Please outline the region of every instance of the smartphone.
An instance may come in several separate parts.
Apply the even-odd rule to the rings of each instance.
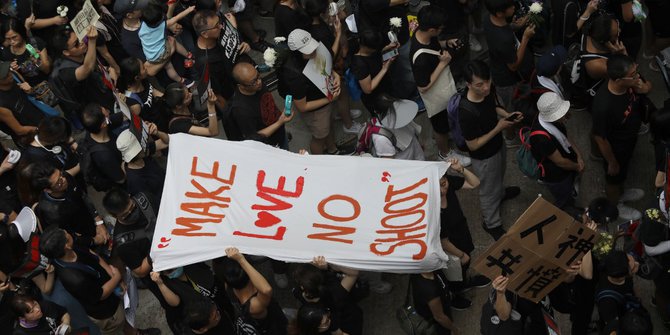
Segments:
[[[513,122],[517,120],[520,116],[519,114],[513,114],[504,119],[507,121],[509,121]]]
[[[285,107],[284,112],[286,116],[290,116],[291,115],[292,101],[292,95],[286,95],[285,100]]]
[[[384,62],[393,58],[399,55],[399,52],[397,48],[394,48],[384,53],[382,57]]]

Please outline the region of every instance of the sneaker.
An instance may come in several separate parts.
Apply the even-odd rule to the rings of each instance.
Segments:
[[[354,134],[359,134],[359,133],[363,127],[364,126],[360,123],[355,121],[353,121],[351,126],[352,127],[348,128],[344,125],[342,126],[343,130],[345,133]]]
[[[466,298],[459,294],[455,294],[457,295],[453,295],[451,301],[450,305],[451,309],[459,311],[462,311],[467,309],[472,306],[472,301]]]
[[[463,167],[467,167],[471,165],[471,158],[465,155],[459,153],[454,150],[450,150],[446,155],[442,155],[438,150],[438,156],[440,160],[446,161],[451,158],[456,158],[460,163]]]
[[[482,223],[482,226],[485,232],[486,232],[496,241],[500,239],[505,233],[506,235],[506,230],[501,226],[493,227],[495,228],[490,228],[486,227],[484,223]]]
[[[652,53],[651,55],[647,53],[646,49],[645,51],[642,52],[642,55],[643,59],[653,59],[654,57],[654,56]]]
[[[623,194],[619,197],[619,202],[632,202],[640,200],[644,195],[645,194],[643,190],[636,188],[629,188],[624,190]]]
[[[472,33],[469,36],[469,42],[470,50],[474,52],[478,52],[482,50],[482,46],[481,44]]]
[[[655,59],[652,59],[649,63],[648,65],[649,69],[655,72],[660,72],[660,69]]]
[[[619,213],[619,217],[624,220],[637,220],[641,218],[641,213],[637,210],[631,207],[627,206],[622,203],[618,203],[617,208]]]
[[[638,136],[643,135],[649,132],[649,124],[647,123],[641,123],[640,127],[638,131]]]
[[[358,109],[351,109],[350,112],[351,118],[354,119],[355,119],[361,116],[362,115],[362,111]],[[335,113],[334,119],[337,120],[341,120],[341,115],[340,117],[339,113]]]
[[[283,289],[288,287],[288,278],[286,274],[279,274],[275,273],[274,276],[274,280],[277,285],[280,289]]]
[[[370,291],[371,291],[377,294],[388,294],[393,289],[393,285],[390,283],[386,281],[382,280],[377,280],[379,281],[372,281],[369,283]]]
[[[520,194],[520,188],[516,186],[509,186],[504,189],[504,194],[502,199],[501,202],[512,199],[516,197]]]
[[[492,281],[488,278],[482,275],[476,275],[471,277],[470,278],[465,285],[470,288],[484,288],[490,285]]]

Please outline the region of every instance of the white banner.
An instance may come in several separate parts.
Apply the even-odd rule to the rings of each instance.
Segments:
[[[181,134],[171,135],[166,180],[151,252],[154,270],[159,271],[225,256],[225,248],[235,246],[244,254],[261,255],[289,262],[310,262],[314,256],[323,255],[331,263],[358,269],[402,273],[426,272],[445,267],[447,258],[441,247],[439,237],[439,179],[447,169],[446,163],[322,155],[318,156],[301,155],[274,148],[255,141],[233,142]]]

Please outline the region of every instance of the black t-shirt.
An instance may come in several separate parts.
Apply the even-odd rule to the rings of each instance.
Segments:
[[[276,4],[274,15],[275,21],[275,36],[288,38],[289,34],[295,29],[302,29],[308,32],[311,24],[311,19],[301,8],[294,10],[287,6],[280,4]]]
[[[12,211],[19,213],[23,206],[19,200],[17,190],[17,177],[14,169],[11,169],[0,175],[0,212],[9,215]],[[0,160],[4,161],[9,152],[4,149],[0,149]]]
[[[129,107],[139,105],[141,109],[140,116],[143,120],[151,122],[155,124],[159,127],[159,131],[167,122],[167,118],[163,112],[164,104],[157,104],[158,99],[155,94],[157,90],[149,80],[145,80],[142,82],[144,90],[140,92],[132,92],[126,91],[125,95],[127,97],[126,102]]]
[[[75,70],[82,64],[70,60],[68,61],[77,64],[70,67],[61,68],[58,74],[65,84],[72,95],[79,102],[84,105],[91,103],[97,103],[109,110],[113,110],[114,106],[115,100],[111,86],[107,86],[103,80],[104,76],[99,67],[95,66],[93,71],[86,78],[81,81],[76,80]],[[58,62],[62,61],[62,59],[55,61]]]
[[[121,28],[120,35],[121,44],[130,57],[138,58],[142,61],[146,61],[146,57],[143,51],[141,41],[139,37],[139,29],[135,30],[129,30],[122,26]]]
[[[56,330],[61,323],[62,316],[68,312],[64,307],[50,301],[42,300],[39,304],[43,315],[36,327],[30,328],[25,328],[18,324],[14,331],[13,335],[54,335]]]
[[[194,125],[192,117],[176,115],[170,120],[168,130],[169,134],[184,133],[188,134],[190,129]]]
[[[473,251],[474,247],[470,231],[467,225],[467,221],[462,210],[460,203],[456,194],[456,191],[461,189],[465,182],[464,177],[448,175],[447,180],[449,185],[446,196],[447,200],[447,208],[441,209],[440,214],[441,229],[440,238],[447,238],[460,250],[469,253]]]
[[[124,179],[124,173],[121,167],[122,161],[121,153],[116,146],[115,139],[113,138],[106,142],[100,143],[93,140],[88,131],[85,140],[90,144],[102,149],[101,151],[91,152],[91,161],[93,164],[92,168],[96,170],[109,181],[116,182]]]
[[[22,126],[38,126],[40,122],[44,117],[44,114],[28,100],[25,93],[16,85],[12,85],[8,91],[0,90],[0,107],[10,110],[12,114]],[[10,135],[15,142],[19,141],[19,137],[5,122],[0,122],[0,130]]]
[[[433,272],[434,279],[426,279],[420,274],[412,274],[410,278],[413,301],[414,306],[418,314],[422,316],[424,319],[431,320],[434,318],[429,306],[429,302],[436,298],[440,299],[444,313],[449,316],[451,315],[450,304],[450,293],[448,289],[448,281],[444,274],[439,270]],[[449,330],[436,323],[435,324],[439,335],[452,334]]]
[[[42,62],[42,58],[38,59],[33,58],[26,48],[22,54],[13,54],[11,51],[11,47],[7,47],[2,50],[1,56],[2,60],[10,62],[16,60],[19,67],[18,71],[28,83],[32,86],[47,80],[47,74],[38,69]],[[26,41],[36,49],[39,54],[46,46],[45,42],[39,38],[34,38],[33,41]]]
[[[355,15],[357,27],[359,32],[369,30],[376,31],[382,34],[384,45],[389,43],[387,34],[390,29],[389,19],[396,17],[401,19],[401,26],[396,34],[400,44],[403,45],[409,40],[409,26],[407,18],[408,9],[408,5],[402,5],[390,6],[390,1],[386,0],[361,0],[359,4],[359,9]]]
[[[103,300],[100,299],[103,292],[102,286],[111,278],[104,269],[100,266],[98,257],[92,254],[88,251],[75,249],[77,256],[77,262],[78,266],[72,266],[71,263],[60,260],[56,263],[57,275],[68,292],[74,296],[82,305],[84,309],[89,316],[99,320],[109,318],[115,313],[120,301],[118,297],[113,293]]]
[[[165,170],[152,158],[144,158],[144,167],[140,169],[134,169],[130,168],[126,165],[127,188],[129,193],[133,195],[141,192],[146,193],[150,193],[158,199],[161,197],[163,190],[165,179]]]
[[[443,8],[446,14],[443,31],[450,33],[454,33],[464,28],[467,21],[467,16],[465,12],[465,5],[458,0],[430,0],[431,5],[435,5]]]
[[[418,87],[424,87],[430,84],[430,79],[431,75],[439,63],[439,58],[433,54],[423,53],[416,57],[416,59],[412,64],[412,70],[414,77],[414,79]],[[432,38],[428,45],[420,43],[417,39],[415,34],[411,39],[410,56],[410,61],[414,60],[414,56],[418,50],[423,48],[438,51],[442,49],[438,42],[437,38]]]
[[[605,83],[599,89],[593,101],[592,106],[593,126],[592,130],[594,134],[608,140],[612,146],[612,150],[615,152],[632,150],[636,142],[641,121],[641,112],[640,99],[632,90],[622,95],[615,95],[608,89],[608,85]]]
[[[495,110],[496,106],[493,90],[482,102],[476,103],[469,102],[470,107],[466,108],[463,107],[463,100],[467,100],[467,95],[462,98],[459,110],[459,120],[462,133],[465,140],[471,141],[486,134],[495,128],[498,122],[497,114]],[[502,148],[503,142],[502,134],[498,133],[484,145],[478,149],[470,152],[472,158],[482,160],[493,156]]]
[[[92,204],[84,199],[87,197],[69,174],[63,173],[69,185],[64,195],[60,198],[55,198],[47,193],[42,191],[38,204],[38,208],[37,212],[45,229],[48,226],[55,225],[69,232],[80,245],[88,247],[93,238],[96,234],[95,217],[97,214]],[[82,236],[75,236],[75,233]]]
[[[299,100],[305,98],[307,102],[317,100],[325,97],[322,91],[311,81],[305,76],[302,72],[308,61],[303,60],[300,53],[299,55],[291,54],[283,65],[279,74],[280,87],[288,92],[279,92],[283,94],[290,94],[293,96],[293,100]]]
[[[550,134],[541,126],[538,121],[531,127],[532,131],[544,131],[550,138],[540,134],[535,135],[530,138],[531,151],[536,161],[542,164],[544,171],[544,175],[540,179],[550,183],[562,181],[573,173],[573,171],[564,169],[556,165],[549,157],[552,154],[557,150],[561,156],[575,162],[577,161],[577,154],[573,147],[570,153],[566,152],[555,137]],[[567,137],[567,129],[564,124],[557,122],[552,124]]]
[[[228,293],[237,315],[234,319],[234,323],[238,329],[238,332],[242,334],[248,334],[240,331],[240,329],[249,328],[253,328],[260,334],[264,334],[283,335],[287,334],[287,325],[288,321],[276,299],[272,297],[267,309],[266,317],[262,319],[255,319],[250,314],[250,301],[259,293],[257,292],[244,302],[240,302],[234,293],[231,287],[227,287]]]
[[[67,6],[69,10],[67,16],[70,22],[73,20],[77,13],[74,9],[74,1],[70,0],[28,0],[20,1],[16,1],[18,15],[20,22],[24,22],[31,14],[34,14],[36,19],[49,19],[59,15],[57,12],[57,8],[62,5]],[[56,27],[57,26],[50,26],[42,29],[33,29],[32,33],[48,42]]]
[[[232,59],[226,56],[226,52],[222,46],[217,43],[215,47],[207,50],[198,47],[197,42],[193,51],[193,55],[196,61],[195,66],[199,80],[203,80],[207,67],[209,71],[209,78],[211,85],[213,91],[226,99],[230,99],[234,93],[234,80],[232,77],[232,68],[233,66]],[[237,54],[230,54],[236,56]]]
[[[149,256],[149,252],[152,244],[148,238],[142,238],[140,239],[133,239],[132,241],[117,245],[115,245],[115,249],[121,259],[127,267],[133,270],[141,266],[145,258]],[[119,223],[114,226],[114,236],[115,238],[127,232],[138,230],[143,230],[146,226],[148,222],[146,218],[142,215],[137,223],[129,225]]]
[[[615,18],[619,21],[621,31],[620,36],[623,37],[642,37],[642,23],[634,19],[630,22],[626,22],[623,18],[622,5],[633,2],[630,0],[609,0],[608,6],[609,11],[614,14]]]
[[[381,71],[383,63],[382,56],[380,51],[376,51],[369,56],[357,55],[353,55],[352,59],[352,63],[350,68],[352,73],[358,81],[365,79],[369,76],[371,80]],[[390,77],[385,75],[384,77],[377,87],[369,94],[362,92],[362,101],[367,108],[372,108],[375,100],[378,95],[384,92],[388,92],[388,82],[386,79]]]
[[[314,38],[319,41],[323,43],[326,48],[330,51],[332,56],[333,52],[332,47],[335,41],[335,37],[328,24],[326,24],[323,20],[319,19],[319,24],[311,24],[308,31],[312,36]]]
[[[237,89],[232,101],[231,116],[237,129],[241,135],[241,138],[231,138],[231,140],[256,140],[260,138],[257,132],[271,125],[278,120],[281,112],[275,104],[272,94],[266,90],[262,90],[253,95],[244,95]],[[282,125],[269,137],[261,139],[265,143],[274,146],[282,144],[285,137],[285,127]]]
[[[484,19],[484,28],[487,44],[489,48],[489,58],[496,61],[490,62],[492,80],[498,86],[503,87],[512,85],[521,80],[518,73],[511,71],[507,65],[513,63],[517,60],[516,52],[519,45],[519,42],[509,24],[502,27],[494,25],[489,18]],[[523,63],[532,62],[532,57],[528,55],[528,48],[524,57]],[[519,70],[523,69],[523,64],[522,66]]]
[[[26,164],[41,161],[49,161],[57,168],[64,170],[68,170],[75,167],[79,162],[79,158],[77,154],[72,151],[70,146],[66,144],[59,144],[58,146],[62,149],[60,153],[56,154],[51,151],[44,148],[30,145],[26,146],[26,148],[22,150],[21,164]],[[49,149],[53,150],[53,147]]]

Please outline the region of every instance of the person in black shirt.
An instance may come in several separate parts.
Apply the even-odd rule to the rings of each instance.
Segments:
[[[288,38],[287,37],[293,30],[298,29],[309,30],[310,22],[311,22],[310,17],[306,14],[301,6],[299,1],[293,0],[280,0],[275,7],[274,15],[275,21],[275,36]]]
[[[163,89],[156,86],[155,78],[149,78],[148,68],[147,66],[148,62],[144,62],[138,58],[133,57],[129,57],[120,62],[121,73],[116,84],[119,91],[123,93],[126,97],[125,101],[132,113],[139,116],[143,120],[156,124],[159,130],[167,132],[168,116],[165,110],[165,105],[162,99],[163,95]]]
[[[392,45],[384,47],[382,37],[380,33],[373,31],[364,31],[359,33],[359,49],[357,53],[353,55],[351,62],[351,71],[358,81],[362,92],[361,101],[371,115],[375,112],[374,104],[380,94],[389,92],[389,79],[386,75],[393,59],[388,60],[384,62],[382,59],[382,52],[395,46]]]
[[[515,197],[520,193],[520,189],[514,186],[503,188],[503,182],[506,165],[506,149],[503,145],[501,132],[506,129],[521,121],[523,117],[520,112],[509,113],[502,107],[497,104],[495,94],[491,89],[491,74],[488,66],[483,61],[474,61],[467,64],[464,71],[468,90],[465,96],[461,99],[459,107],[459,121],[462,133],[470,152],[474,172],[480,179],[479,195],[484,229],[497,241],[505,232],[503,228],[500,213],[500,208],[502,201]]]
[[[20,166],[22,167],[35,162],[46,161],[51,163],[57,168],[65,171],[71,176],[78,176],[80,171],[79,159],[76,153],[76,143],[72,137],[72,133],[71,124],[65,119],[61,117],[46,117],[39,123],[38,132],[33,138],[32,142],[23,149],[20,162]],[[82,179],[80,184],[84,185]]]
[[[126,176],[122,164],[121,156],[115,145],[115,140],[110,133],[110,128],[119,126],[121,122],[122,113],[116,113],[111,117],[109,110],[97,104],[89,104],[84,109],[81,116],[82,122],[87,132],[84,140],[88,149],[92,166],[88,169],[96,169],[99,176],[105,180],[99,185],[103,185],[107,188],[98,190],[99,191],[105,191],[114,186],[121,186],[125,184]],[[112,124],[112,117],[117,121]],[[84,174],[90,171],[83,171]]]
[[[9,62],[0,62],[0,130],[9,135],[18,147],[24,147],[29,140],[29,136],[37,132],[37,125],[44,119],[44,114],[29,101],[26,95],[13,80]]]
[[[198,299],[198,300],[190,303],[185,306],[184,317],[184,322],[183,329],[179,334],[190,335],[211,335],[230,334],[224,322],[222,322],[222,316],[216,304],[206,299]]]
[[[627,177],[628,169],[635,147],[643,115],[641,101],[639,94],[645,94],[651,91],[652,84],[639,76],[638,67],[630,57],[623,55],[611,55],[607,61],[607,71],[609,79],[606,85],[602,85],[594,98],[592,106],[593,124],[592,131],[599,149],[605,160],[604,165],[606,172],[606,193],[609,200],[618,204],[619,215],[626,220],[632,220],[642,217],[640,212],[622,203],[639,200],[645,193],[640,189],[628,189],[624,191],[623,185]]]
[[[40,335],[44,335],[57,334],[60,330],[70,329],[70,316],[65,308],[52,302],[44,300],[39,302],[30,296],[24,295],[15,295],[11,300],[12,311],[18,316],[18,323],[14,330],[14,335],[27,335],[31,334]]]
[[[426,320],[434,320],[438,335],[460,334],[459,330],[454,323],[451,314],[451,302],[447,279],[444,273],[440,270],[436,271],[417,274],[412,274],[409,278],[412,292],[413,303],[417,313]]]
[[[46,44],[42,39],[36,38],[28,38],[24,24],[13,17],[3,22],[3,29],[5,41],[9,41],[9,47],[2,50],[1,59],[12,63],[11,69],[21,74],[22,76],[31,87],[41,83],[47,79],[47,75],[51,69],[51,61],[47,52]],[[28,49],[28,44],[38,53],[34,56]]]
[[[284,125],[292,120],[295,112],[289,110],[289,116],[283,111],[278,110],[271,93],[265,89],[260,79],[260,75],[253,65],[245,62],[236,64],[233,70],[233,75],[237,83],[237,89],[231,103],[231,118],[240,137],[233,136],[228,139],[235,140],[259,140],[267,144],[288,150],[288,143]]]
[[[36,211],[42,223],[43,227],[54,226],[64,229],[74,236],[78,245],[82,247],[87,248],[97,245],[104,245],[110,237],[101,217],[99,216],[88,195],[84,193],[71,176],[47,162],[35,162],[31,169],[32,179],[32,188],[42,191]]]
[[[27,25],[34,35],[45,40],[49,39],[57,27],[66,24],[75,17],[77,13],[74,9],[73,5],[74,1],[70,0],[56,0],[52,1],[17,1],[16,4],[18,17],[21,23],[27,20]],[[69,9],[65,17],[61,16],[57,11],[58,6],[65,6]]]
[[[171,111],[172,115],[168,125],[168,130],[169,134],[180,133],[184,133],[201,136],[212,137],[216,137],[219,133],[218,121],[215,108],[217,99],[216,95],[211,88],[208,90],[207,99],[208,121],[207,127],[195,125],[193,117],[189,107],[193,98],[192,92],[177,83],[172,83],[166,87],[164,98],[167,108]]]
[[[548,92],[539,97],[537,104],[539,113],[538,119],[531,128],[531,134],[529,139],[533,156],[541,167],[542,174],[539,179],[549,190],[554,197],[554,205],[561,209],[569,209],[574,207],[576,194],[574,186],[576,175],[584,171],[584,162],[579,151],[568,138],[565,122],[569,116],[570,102],[564,100],[557,94],[553,92]]]
[[[628,295],[634,297],[636,296],[633,286],[633,276],[639,268],[639,263],[635,261],[633,257],[620,250],[612,250],[602,260],[600,281],[596,290],[596,303],[600,320],[600,324],[602,328],[608,328],[625,314],[626,308],[624,300],[627,298],[619,300],[614,297],[618,294],[622,296]]]
[[[515,35],[514,30],[523,26],[527,20],[510,24],[515,9],[513,0],[486,0],[485,4],[490,14],[488,19],[484,19],[484,29],[489,52],[489,59],[496,60],[491,62],[491,72],[493,81],[496,85],[496,90],[502,101],[503,107],[507,110],[511,110],[512,97],[516,84],[524,78],[529,78],[533,65],[533,59],[528,46],[530,39],[535,33],[535,26],[531,24],[525,28],[520,43]]]

